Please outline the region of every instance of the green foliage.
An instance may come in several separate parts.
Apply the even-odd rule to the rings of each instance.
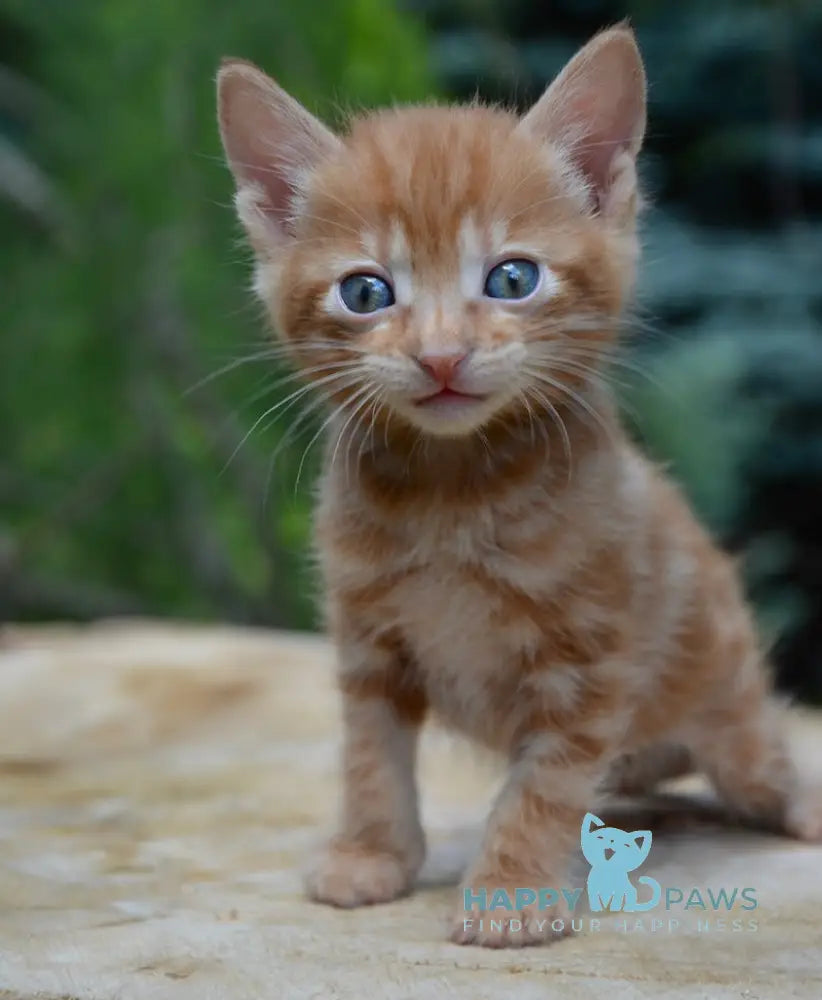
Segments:
[[[285,394],[267,365],[266,394],[259,395],[259,366],[247,365],[188,394],[188,389],[225,363],[258,350],[265,329],[247,291],[248,263],[231,210],[231,181],[222,164],[214,113],[214,76],[221,56],[236,55],[257,61],[314,109],[333,120],[337,95],[353,106],[421,98],[431,91],[422,36],[414,21],[378,0],[315,0],[310,6],[239,0],[231,5],[190,0],[136,5],[125,0],[79,0],[69,3],[0,0],[0,22],[26,43],[1,53],[9,76],[49,100],[10,105],[0,121],[0,136],[44,179],[64,210],[56,212],[44,201],[38,220],[16,199],[0,204],[2,296],[0,307],[0,616],[87,615],[139,611],[305,625],[313,619],[308,586],[295,580],[304,570],[308,528],[308,498],[292,491],[302,448],[285,449],[272,470],[268,460],[294,415],[241,441],[259,414]]]
[[[822,225],[822,5],[814,0],[696,0],[692,3],[602,0],[403,0],[402,7],[380,0],[289,2],[189,0],[136,4],[121,0],[0,0],[0,617],[89,616],[127,611],[207,616],[304,626],[313,620],[306,560],[313,448],[294,492],[303,452],[318,424],[294,436],[297,406],[254,422],[293,387],[270,363],[240,365],[189,393],[206,375],[260,349],[264,326],[247,290],[249,260],[235,223],[214,121],[213,78],[221,55],[256,60],[316,112],[333,121],[348,108],[431,96],[434,72],[449,95],[528,103],[589,34],[630,14],[648,64],[652,118],[642,166],[652,206],[646,218],[634,363],[648,372],[625,398],[637,435],[679,478],[715,534],[746,557],[750,583],[787,686],[822,700],[822,332]]]

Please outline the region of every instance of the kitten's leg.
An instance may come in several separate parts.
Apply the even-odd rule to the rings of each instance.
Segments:
[[[474,943],[490,947],[514,947],[545,942],[571,932],[571,910],[560,890],[569,889],[568,864],[575,848],[579,848],[581,822],[607,769],[607,750],[595,737],[581,733],[562,734],[550,732],[532,735],[510,773],[491,812],[480,854],[464,877],[450,938],[460,944]],[[556,889],[560,896],[554,904],[542,909],[539,902],[512,910],[482,908],[480,890],[486,890],[488,900],[496,889],[504,889],[514,902],[516,889]],[[466,910],[466,890],[470,891],[472,905]],[[510,923],[511,919],[521,922],[521,929]]]
[[[657,744],[638,751],[621,755],[612,765],[606,784],[607,790],[620,795],[639,796],[651,792],[659,783],[692,773],[694,769],[693,755],[685,746],[672,744]]]
[[[763,672],[758,665],[748,678],[740,676],[730,698],[726,696],[706,709],[700,721],[699,733],[694,742],[694,752],[720,795],[736,813],[804,840],[822,841],[822,789],[807,786],[800,780],[787,743],[787,711],[770,692]]]
[[[389,901],[410,890],[425,854],[424,837],[418,815],[414,768],[418,733],[426,710],[425,696],[415,681],[407,663],[400,662],[390,651],[375,649],[369,651],[370,661],[363,667],[361,649],[356,669],[346,671],[347,652],[343,650],[343,672],[341,678],[344,729],[342,812],[339,833],[330,841],[307,880],[307,890],[311,898],[334,905],[348,907]]]

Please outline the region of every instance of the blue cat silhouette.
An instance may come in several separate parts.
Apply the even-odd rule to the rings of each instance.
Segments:
[[[639,903],[637,890],[628,877],[628,873],[638,868],[647,857],[652,843],[652,834],[650,830],[627,832],[615,827],[608,827],[595,815],[587,813],[583,820],[581,831],[581,845],[583,854],[592,867],[587,880],[587,887],[590,909],[595,912],[604,909],[630,912],[650,910],[660,902],[661,887],[655,879],[643,876],[637,880],[652,887],[652,898],[644,903]]]

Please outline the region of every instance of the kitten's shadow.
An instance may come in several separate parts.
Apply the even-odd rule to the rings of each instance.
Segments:
[[[718,839],[729,838],[744,832],[776,835],[777,831],[762,824],[733,815],[716,799],[706,792],[658,792],[641,799],[612,798],[594,810],[606,825],[626,830],[652,830],[654,837],[654,849],[657,860],[664,860],[666,846],[673,846],[672,840],[685,836],[690,840],[701,840],[714,845]],[[472,826],[453,829],[444,843],[433,846],[419,881],[420,887],[434,888],[451,886],[458,882],[466,866],[479,849],[483,828]]]

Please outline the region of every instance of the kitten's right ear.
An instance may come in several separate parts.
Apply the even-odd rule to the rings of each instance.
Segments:
[[[219,127],[226,158],[235,180],[237,191],[235,202],[238,214],[257,253],[266,257],[292,235],[294,214],[307,178],[318,165],[338,149],[339,139],[256,66],[241,60],[225,60],[219,71],[217,81]]]

